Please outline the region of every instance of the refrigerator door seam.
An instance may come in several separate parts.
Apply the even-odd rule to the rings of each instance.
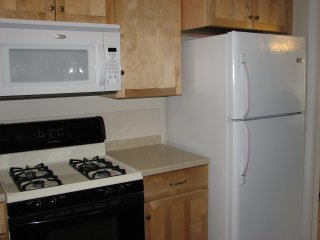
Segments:
[[[237,122],[250,121],[262,119],[273,118],[282,117],[286,116],[297,115],[303,114],[306,112],[295,112],[291,113],[288,113],[272,115],[269,115],[254,117],[240,119],[236,119],[228,118],[228,122]]]

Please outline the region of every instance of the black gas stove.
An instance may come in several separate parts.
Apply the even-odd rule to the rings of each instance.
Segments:
[[[22,240],[26,239],[43,240],[67,240],[71,239],[86,240],[107,240],[144,239],[144,203],[142,174],[137,170],[106,155],[105,142],[106,138],[104,120],[100,117],[88,117],[82,118],[8,124],[0,124],[0,181],[6,195],[10,240]]]

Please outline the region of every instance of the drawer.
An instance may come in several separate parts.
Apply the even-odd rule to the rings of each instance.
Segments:
[[[202,166],[196,167],[165,173],[144,177],[144,190],[145,202],[173,195],[182,193],[187,192],[201,188],[207,188],[208,182],[208,168],[207,164]]]

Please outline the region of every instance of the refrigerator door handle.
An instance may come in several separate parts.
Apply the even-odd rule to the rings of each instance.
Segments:
[[[245,142],[244,140],[245,145],[244,150],[244,159],[241,168],[241,185],[244,185],[245,183],[245,177],[248,169],[249,163],[250,144],[250,134],[249,129],[246,123],[245,122],[241,122],[244,128],[244,134]]]
[[[246,63],[246,54],[244,53],[242,53],[241,58],[241,64],[242,70],[244,77],[244,92],[245,104],[244,111],[242,114],[242,118],[246,118],[249,113],[250,105],[250,97],[249,80],[249,76]]]

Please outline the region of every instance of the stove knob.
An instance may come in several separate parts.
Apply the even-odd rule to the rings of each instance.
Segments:
[[[105,195],[109,196],[113,194],[114,194],[114,189],[111,187],[106,187],[105,190]]]
[[[41,200],[31,200],[26,203],[27,207],[28,207],[32,209],[40,209],[42,205]]]
[[[120,193],[124,193],[126,190],[126,186],[124,184],[120,184],[118,187],[118,190],[116,190]]]
[[[49,206],[51,207],[56,206],[57,202],[57,199],[55,197],[51,197],[51,199],[50,197],[47,203],[48,205]]]

